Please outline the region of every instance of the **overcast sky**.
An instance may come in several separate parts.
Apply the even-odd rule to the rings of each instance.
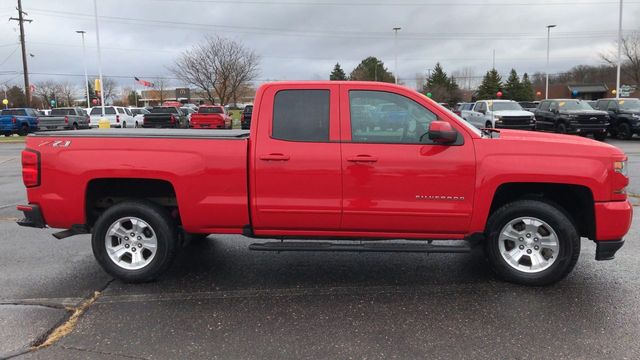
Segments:
[[[240,41],[261,56],[259,80],[326,79],[334,64],[339,61],[348,74],[365,56],[378,56],[392,72],[394,67],[394,39],[392,27],[401,27],[398,37],[398,74],[404,83],[413,87],[417,73],[424,73],[439,61],[449,73],[470,66],[479,77],[491,68],[493,49],[496,55],[496,68],[503,74],[514,68],[520,73],[544,71],[546,55],[546,24],[556,24],[551,37],[551,72],[561,72],[576,64],[599,64],[598,53],[614,45],[618,23],[618,1],[613,0],[487,0],[278,0],[274,1],[258,0],[98,0],[103,69],[105,75],[116,76],[120,84],[131,87],[133,75],[145,79],[171,75],[166,68],[182,51],[199,42],[206,35],[221,35]],[[28,59],[33,83],[53,77],[68,79],[82,84],[82,78],[47,74],[83,74],[81,38],[74,30],[86,30],[88,72],[97,75],[97,59],[95,25],[92,0],[22,0],[24,9],[34,21],[26,25],[27,51],[35,56]],[[22,71],[17,23],[3,20],[15,15],[16,0],[0,0],[0,85],[6,82],[21,83],[21,75],[11,72]],[[640,1],[625,0],[624,31],[639,30]],[[177,80],[171,85],[182,86]]]

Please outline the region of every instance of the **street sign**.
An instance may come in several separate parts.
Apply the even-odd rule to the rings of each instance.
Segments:
[[[621,85],[620,88],[620,92],[619,96],[622,97],[629,97],[636,91],[637,87],[637,85]]]

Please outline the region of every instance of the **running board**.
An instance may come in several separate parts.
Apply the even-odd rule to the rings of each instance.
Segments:
[[[307,242],[284,241],[282,242],[276,242],[256,243],[249,245],[249,250],[264,251],[321,251],[344,252],[402,252],[425,253],[467,253],[471,251],[471,247],[466,243],[463,245],[443,245],[403,243],[383,243],[379,242],[353,243]]]

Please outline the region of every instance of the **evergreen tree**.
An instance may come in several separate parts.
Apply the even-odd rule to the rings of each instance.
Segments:
[[[503,98],[518,101],[520,101],[521,95],[521,83],[518,75],[515,69],[511,69],[510,74],[504,86],[504,94]]]
[[[497,97],[497,92],[501,90],[502,86],[502,81],[501,77],[494,68],[486,73],[481,84],[478,89],[477,100],[494,99]]]
[[[26,107],[26,97],[24,92],[22,88],[14,85],[6,90],[6,97],[9,102],[8,107]],[[0,105],[0,106],[4,107],[4,105]]]
[[[462,94],[456,81],[448,76],[442,67],[440,63],[437,63],[422,89],[423,94],[431,93],[431,97],[434,101],[441,102],[446,102],[450,104],[454,104],[462,98]]]
[[[368,57],[361,62],[351,73],[349,77],[350,80],[373,81],[379,81],[383,82],[394,83],[395,79],[392,73],[385,68],[383,62],[375,57]]]
[[[535,99],[535,92],[532,84],[527,73],[524,73],[522,79],[521,83],[520,100],[523,101],[534,101]]]
[[[341,67],[339,63],[336,63],[333,70],[330,75],[330,80],[347,80],[346,74],[345,73]]]

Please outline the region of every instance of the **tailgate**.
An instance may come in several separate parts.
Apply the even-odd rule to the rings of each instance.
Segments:
[[[57,116],[53,117],[39,117],[38,127],[41,128],[54,127],[65,126],[64,117],[60,117]]]

